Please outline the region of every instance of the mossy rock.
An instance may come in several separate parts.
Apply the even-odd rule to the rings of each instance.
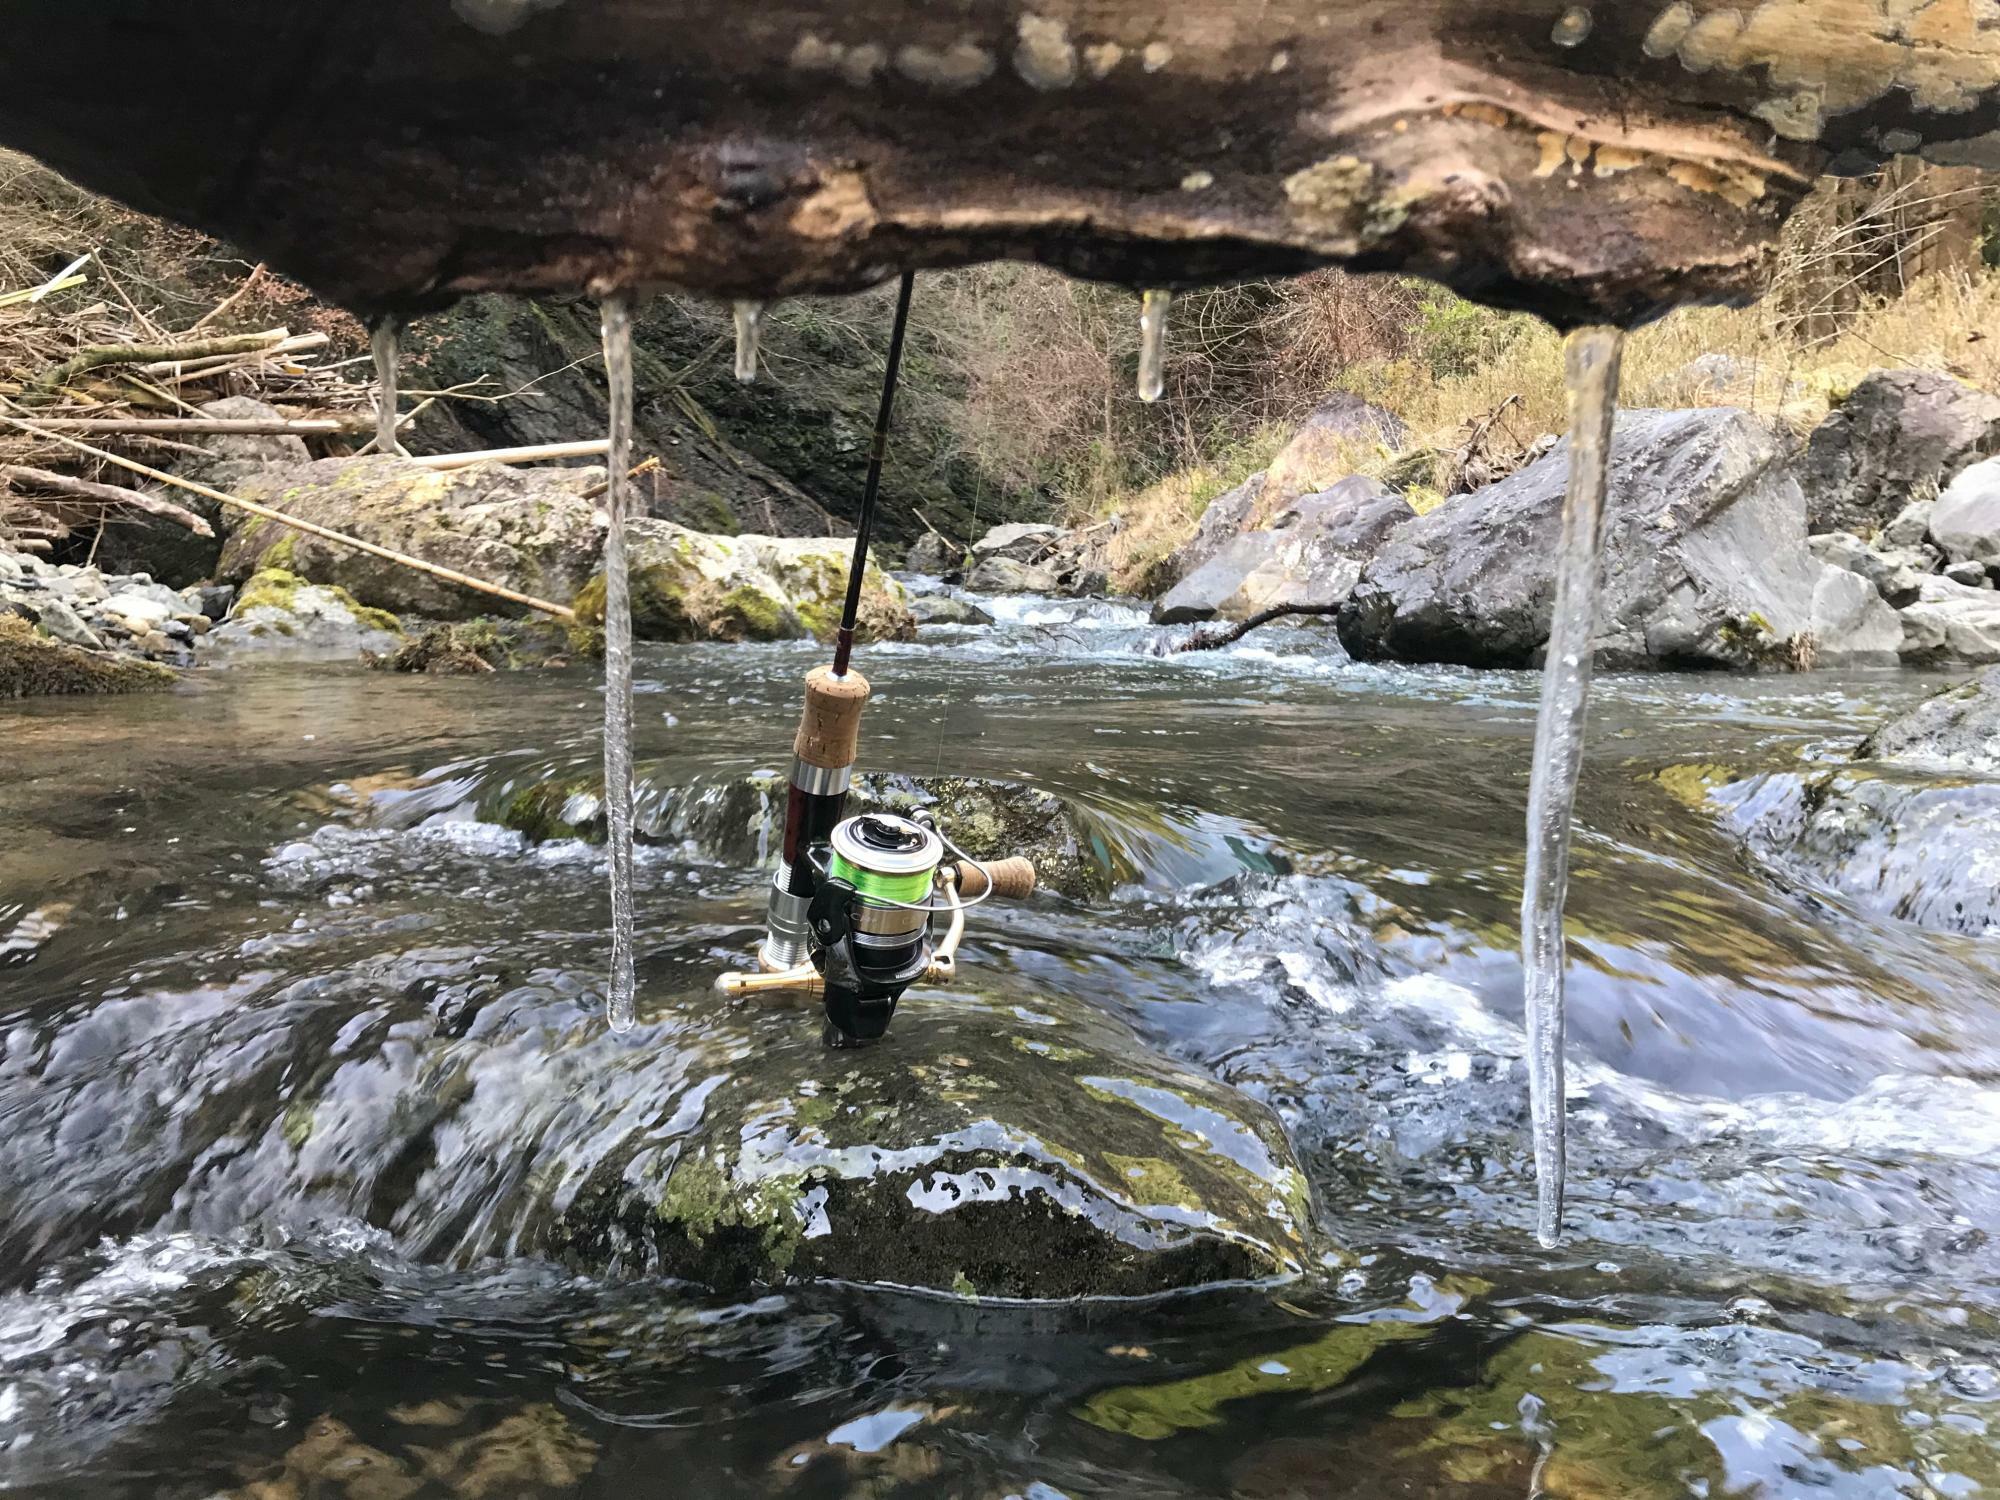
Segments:
[[[698,532],[664,521],[638,520],[628,526],[629,593],[635,639],[662,642],[833,639],[844,599],[850,545],[838,539],[729,536]],[[866,573],[857,637],[864,640],[914,639],[915,624],[900,586],[872,564]],[[577,592],[573,602],[579,625],[587,630],[602,628],[605,611],[605,582],[598,573]]]
[[[447,676],[482,675],[496,671],[567,665],[572,650],[565,630],[554,622],[480,619],[465,622],[432,624],[387,655],[374,658],[370,664],[387,671]]]
[[[165,687],[177,681],[177,674],[164,666],[127,657],[98,654],[45,638],[20,616],[0,615],[0,700],[45,696],[129,693]]]
[[[859,1051],[825,1051],[814,1024],[793,1012],[739,1009],[729,1028],[747,1030],[740,1063],[704,1096],[699,1123],[676,1141],[636,1128],[563,1206],[550,1229],[550,1249],[585,1266],[651,1270],[727,1290],[823,1278],[915,1286],[964,1295],[1033,1298],[1144,1294],[1298,1273],[1318,1257],[1308,1187],[1278,1123],[1259,1105],[1144,1049],[1120,1024],[1065,999],[1027,1002],[916,996],[907,1001],[886,1043]]]

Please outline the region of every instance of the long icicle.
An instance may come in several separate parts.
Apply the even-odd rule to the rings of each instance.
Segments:
[[[385,455],[407,457],[408,453],[401,445],[398,433],[398,376],[399,328],[394,318],[385,316],[371,324],[371,346],[377,378],[377,430],[375,444],[378,452]]]
[[[1538,1182],[1538,1236],[1545,1247],[1560,1242],[1566,1168],[1564,1030],[1564,920],[1573,808],[1582,761],[1597,616],[1606,492],[1624,335],[1613,328],[1592,327],[1573,332],[1565,346],[1570,416],[1570,471],[1557,564],[1556,592],[1531,777],[1526,875],[1522,909],[1522,939],[1533,1131]]]
[[[626,294],[613,294],[602,302],[603,345],[609,381],[609,482],[605,500],[608,523],[604,548],[605,610],[604,764],[612,925],[612,953],[606,1005],[607,1022],[613,1032],[629,1032],[635,1023],[632,742],[632,640],[625,524],[629,505],[634,396],[631,350],[631,304]]]

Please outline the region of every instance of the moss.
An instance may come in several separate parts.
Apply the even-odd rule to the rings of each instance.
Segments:
[[[1654,779],[1678,801],[1689,807],[1699,809],[1705,805],[1711,790],[1732,780],[1734,775],[1728,768],[1709,764],[1687,764],[1669,767],[1657,773]]]
[[[728,592],[722,599],[710,627],[710,633],[734,639],[745,638],[764,641],[786,639],[793,636],[793,617],[781,601],[748,585],[742,585]]]
[[[310,1139],[314,1131],[316,1110],[313,1101],[305,1099],[295,1099],[284,1112],[280,1124],[281,1133],[285,1141],[295,1150],[302,1149]]]
[[[590,843],[601,843],[606,836],[602,820],[594,819],[587,823],[572,823],[563,816],[578,796],[596,798],[601,794],[602,784],[581,781],[561,782],[542,781],[526,787],[512,796],[501,811],[499,820],[503,826],[521,833],[533,842],[575,839]]]
[[[673,1169],[656,1212],[658,1219],[675,1228],[698,1248],[727,1231],[746,1231],[755,1240],[764,1265],[778,1274],[788,1270],[804,1237],[796,1206],[805,1186],[801,1176],[785,1174],[750,1183],[734,1183],[728,1174],[705,1156],[685,1157]]]
[[[1200,1208],[1199,1199],[1172,1163],[1160,1157],[1136,1157],[1105,1152],[1104,1161],[1134,1200],[1145,1206],[1172,1206],[1192,1210]]]
[[[276,542],[263,552],[259,563],[260,569],[295,570],[298,533],[288,530]]]
[[[233,612],[239,615],[256,608],[271,608],[287,614],[293,610],[298,590],[307,585],[307,581],[298,575],[282,568],[274,567],[260,570],[243,585],[234,603]]]
[[[699,639],[703,631],[689,608],[687,576],[669,564],[653,563],[632,568],[628,577],[634,637],[650,641],[681,642]],[[604,622],[606,586],[602,574],[593,578],[579,590],[572,603],[579,627],[601,629]]]
[[[470,621],[432,625],[388,655],[371,659],[371,664],[383,670],[436,675],[482,675],[491,671],[565,665],[570,651],[562,628],[533,622],[477,619]]]
[[[952,1291],[963,1298],[973,1299],[978,1296],[976,1287],[961,1269],[955,1273],[951,1285]]]
[[[41,637],[25,620],[15,616],[0,617],[0,700],[42,696],[126,693],[168,686],[178,680],[175,673],[160,665],[134,659],[94,653]]]

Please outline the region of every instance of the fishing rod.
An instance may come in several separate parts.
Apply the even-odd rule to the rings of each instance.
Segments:
[[[967,908],[997,896],[1023,900],[1035,889],[1034,865],[1019,857],[984,864],[969,857],[923,811],[910,818],[878,813],[844,817],[858,754],[861,716],[873,689],[851,663],[914,291],[914,272],[901,277],[882,392],[832,663],[806,676],[804,710],[795,742],[781,855],[768,900],[766,936],[757,956],[761,973],[724,973],[717,985],[727,995],[793,990],[820,997],[826,1016],[826,1040],[833,1046],[863,1046],[884,1036],[901,997],[914,983],[950,983]],[[945,938],[934,940],[937,916],[950,918]]]

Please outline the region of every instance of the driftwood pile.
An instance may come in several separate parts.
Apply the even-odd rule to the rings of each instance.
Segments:
[[[365,359],[340,358],[326,332],[294,333],[284,326],[249,333],[225,332],[231,316],[265,274],[259,266],[225,299],[187,327],[162,327],[163,313],[141,310],[97,256],[86,255],[40,285],[0,290],[0,549],[47,554],[59,543],[150,514],[208,535],[209,523],[159,490],[145,493],[119,481],[129,476],[60,438],[81,439],[157,467],[169,467],[176,455],[202,452],[192,442],[202,435],[294,433],[330,452],[356,452],[373,430],[371,374]],[[202,405],[226,396],[252,396],[280,411],[279,421],[220,421],[203,415]]]

